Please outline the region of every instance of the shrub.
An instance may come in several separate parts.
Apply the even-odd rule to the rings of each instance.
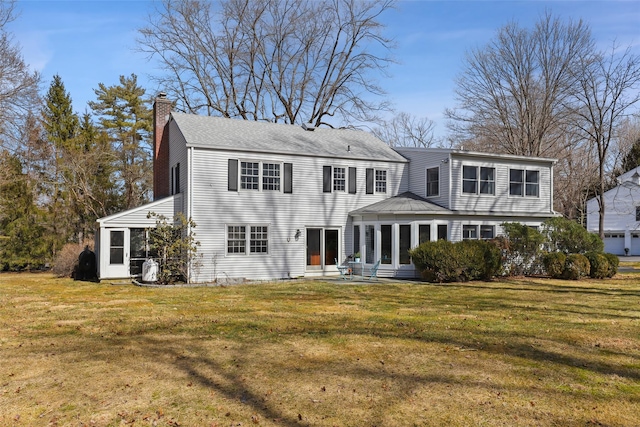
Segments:
[[[501,270],[501,251],[496,245],[486,241],[470,240],[454,243],[442,240],[434,242],[426,242],[411,251],[411,255],[414,263],[421,273],[424,280],[432,282],[447,282],[477,280],[478,279],[487,280],[493,277]]]
[[[576,280],[588,276],[590,272],[590,266],[589,261],[584,255],[580,254],[569,254],[566,258],[563,276],[565,279]]]
[[[63,246],[63,247],[58,253],[54,261],[51,271],[58,277],[72,277],[78,266],[79,256],[86,246],[91,250],[93,250],[93,241],[88,240],[82,243],[69,243]]]
[[[606,277],[609,278],[613,277],[616,273],[617,273],[619,264],[619,260],[618,256],[610,253],[604,253],[605,258],[607,258],[609,265],[609,269],[608,273]]]
[[[552,250],[556,250],[568,254],[573,253],[584,254],[588,252],[602,253],[604,248],[604,243],[597,234],[588,232],[585,228],[576,222],[562,217],[556,217],[548,220],[543,223],[543,232]]]
[[[590,270],[589,277],[599,279],[607,278],[609,274],[610,268],[609,261],[603,253],[593,252],[589,252],[585,254],[590,264]]]
[[[543,264],[548,275],[553,278],[561,278],[563,275],[566,259],[566,255],[561,252],[551,252],[544,255],[543,260]]]
[[[453,243],[443,240],[439,240],[434,242],[425,242],[409,252],[414,263],[421,273],[423,279],[430,282],[439,282],[450,281],[446,280],[458,272],[457,260],[453,257]]]
[[[545,236],[536,229],[520,223],[503,223],[502,225],[504,232],[504,255],[503,266],[505,273],[512,275],[529,275],[539,273],[542,269],[542,246],[545,241]]]
[[[156,217],[156,226],[150,230],[149,244],[152,251],[158,254],[159,267],[158,280],[159,284],[170,284],[181,281],[188,281],[192,269],[199,269],[197,258],[197,248],[201,243],[195,240],[195,234],[192,229],[197,226],[191,218],[186,218],[182,213],[178,213],[171,221],[162,215],[151,212],[146,217]]]

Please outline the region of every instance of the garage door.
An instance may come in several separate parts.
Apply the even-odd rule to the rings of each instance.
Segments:
[[[631,236],[630,255],[640,255],[640,234],[636,233],[632,233]]]
[[[604,243],[604,249],[606,253],[610,253],[618,255],[625,255],[624,248],[624,234],[605,234]]]

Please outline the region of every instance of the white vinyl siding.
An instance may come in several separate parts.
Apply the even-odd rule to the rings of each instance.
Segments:
[[[526,213],[540,215],[553,215],[551,198],[552,192],[551,165],[547,163],[546,166],[528,159],[523,159],[522,163],[517,165],[509,159],[496,158],[490,162],[486,161],[481,162],[471,156],[461,156],[453,158],[451,169],[452,196],[450,209],[458,211],[484,213],[492,212],[497,215]],[[537,192],[537,196],[511,196],[510,191],[512,184],[510,177],[512,170],[535,171],[536,174],[530,174],[529,193]],[[489,190],[493,181],[493,194],[485,194],[480,191],[476,194],[468,194],[463,191],[463,166],[477,166],[478,173],[479,190],[484,186]],[[523,172],[523,181],[522,192],[527,191],[525,185],[526,173]],[[491,174],[487,169],[492,169],[493,175],[493,180],[489,179]],[[483,167],[486,173],[483,177]],[[537,181],[533,181],[537,174]]]
[[[340,245],[338,257],[343,259],[352,253],[352,226],[347,213],[382,200],[407,188],[402,172],[407,163],[395,163],[354,160],[344,160],[339,166],[348,171],[351,166],[363,172],[356,175],[357,194],[348,194],[337,192],[323,193],[323,166],[335,164],[335,159],[321,157],[252,153],[250,160],[241,152],[211,150],[194,148],[192,159],[193,167],[192,218],[197,225],[194,231],[199,242],[198,253],[204,261],[193,281],[207,281],[226,278],[268,279],[306,276],[309,272],[306,268],[306,230],[310,228],[337,229],[340,233]],[[226,180],[228,173],[228,159],[239,159],[239,164],[244,158],[248,161],[264,164],[292,164],[294,189],[291,195],[282,191],[228,191]],[[227,225],[268,226],[268,247],[266,251],[248,256],[227,255]],[[366,168],[387,170],[387,194],[365,194]],[[320,274],[336,274],[335,266],[327,266]],[[264,250],[264,246],[256,246],[256,250]],[[296,239],[297,229],[300,233]],[[260,262],[255,261],[259,255]]]
[[[410,160],[410,166],[408,169],[409,186],[408,190],[417,195],[423,197],[428,197],[430,201],[448,209],[449,207],[449,151],[440,149],[424,149],[409,147],[394,147],[398,152]],[[439,190],[437,196],[430,196],[427,190],[427,170],[437,168],[439,172]]]

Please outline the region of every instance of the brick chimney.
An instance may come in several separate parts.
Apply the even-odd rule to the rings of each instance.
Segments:
[[[169,118],[172,108],[172,103],[167,98],[165,93],[161,92],[156,98],[153,106],[154,128],[154,151],[153,174],[153,185],[154,201],[170,195],[170,178],[169,155],[169,137],[168,124]]]

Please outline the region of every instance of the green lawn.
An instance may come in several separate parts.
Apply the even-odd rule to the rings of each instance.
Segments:
[[[316,281],[298,281],[222,287],[178,288],[147,288],[71,281],[42,274],[0,274],[0,426],[252,426],[429,426],[454,425],[467,426],[640,426],[640,280],[637,274],[621,274],[607,281],[564,281],[532,279],[457,284],[385,283],[362,285]]]

